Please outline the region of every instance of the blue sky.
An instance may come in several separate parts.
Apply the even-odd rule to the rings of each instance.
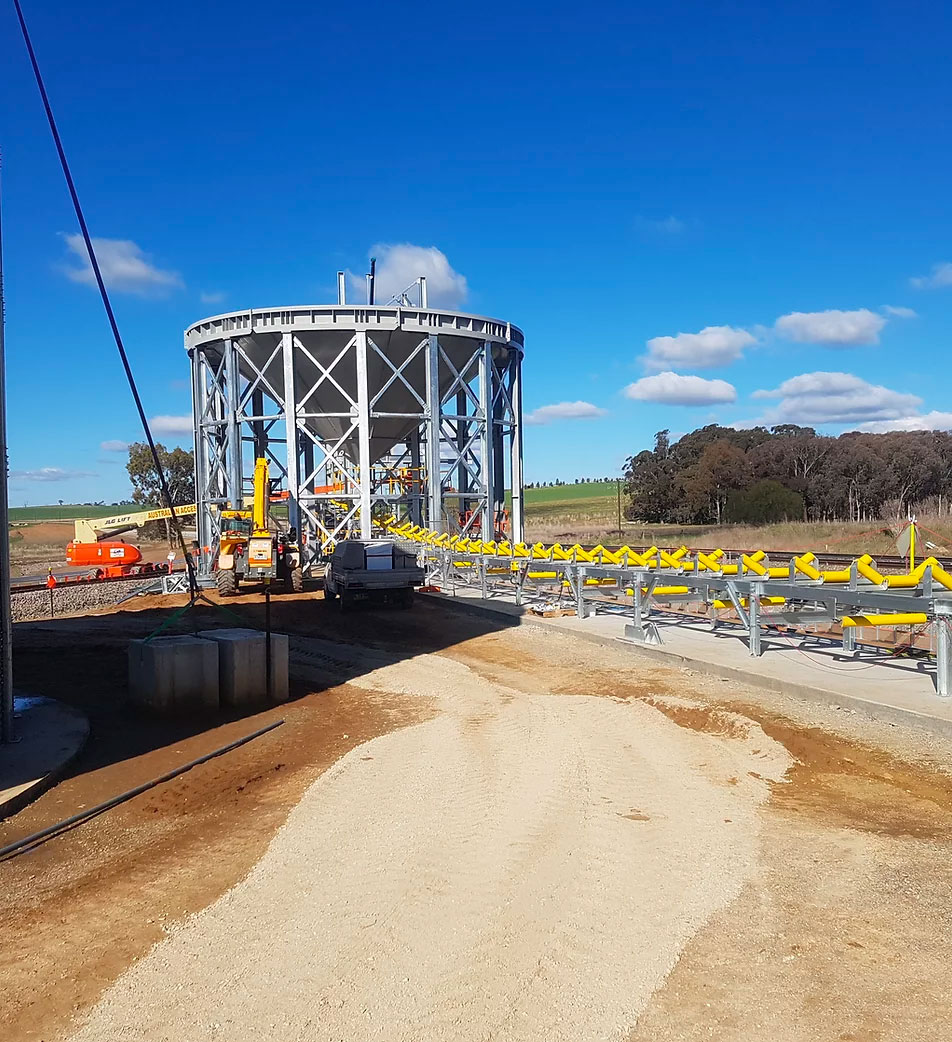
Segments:
[[[386,247],[408,243],[445,256],[444,294],[461,308],[510,320],[526,331],[525,408],[538,422],[526,427],[526,478],[531,481],[614,473],[663,426],[678,434],[708,422],[806,422],[831,430],[952,425],[945,359],[952,313],[948,46],[952,16],[938,4],[803,3],[775,11],[758,4],[605,5],[331,5],[189,4],[24,2],[93,235],[105,240],[117,311],[150,416],[177,417],[190,411],[182,330],[199,317],[237,308],[332,300],[337,268],[363,272],[373,247],[396,279],[414,254]],[[99,301],[69,245],[77,230],[10,5],[0,7],[0,146],[3,157],[11,501],[17,504],[121,497],[126,491],[123,452],[100,447],[140,436]],[[166,423],[160,436],[167,443],[189,438]],[[418,262],[443,263],[429,251]]]

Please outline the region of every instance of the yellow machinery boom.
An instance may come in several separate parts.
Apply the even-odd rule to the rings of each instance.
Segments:
[[[172,510],[165,508],[158,508],[94,519],[75,519],[74,524],[74,541],[92,543],[107,535],[115,535],[133,528],[137,528],[151,522],[182,516],[194,515],[197,509],[195,504],[175,506]]]

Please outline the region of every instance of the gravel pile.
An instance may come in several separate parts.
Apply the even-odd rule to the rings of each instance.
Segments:
[[[452,1042],[473,1038],[518,1042],[621,1041],[699,927],[734,899],[756,872],[760,806],[791,762],[783,749],[747,720],[729,737],[683,729],[641,701],[531,695],[488,681],[461,663],[426,654],[389,664],[376,651],[298,636],[294,654],[320,677],[346,672],[348,653],[363,660],[360,688],[384,700],[389,692],[417,695],[440,707],[434,720],[377,738],[352,750],[310,788],[249,876],[207,909],[177,926],[144,958],[123,974],[72,1036],[72,1042],[339,1042]]]
[[[114,605],[131,593],[153,586],[157,579],[153,577],[132,579],[120,582],[88,583],[57,586],[53,591],[54,616],[82,614],[98,608]],[[11,597],[13,621],[24,621],[50,617],[50,599],[48,589],[14,593]]]

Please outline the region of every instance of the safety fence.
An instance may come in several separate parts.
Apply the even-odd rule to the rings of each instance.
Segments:
[[[528,607],[571,606],[581,619],[602,611],[629,616],[625,637],[646,644],[662,644],[661,632],[650,618],[652,610],[688,609],[716,626],[730,619],[743,627],[751,656],[761,656],[763,628],[784,628],[838,640],[846,654],[857,653],[857,633],[871,630],[909,631],[905,646],[935,655],[937,694],[952,695],[952,575],[935,557],[928,557],[900,574],[882,574],[870,554],[859,556],[846,567],[826,568],[814,553],[795,554],[782,565],[763,551],[733,555],[723,550],[693,551],[684,546],[671,550],[548,545],[485,541],[437,532],[391,518],[385,526],[390,535],[416,545],[428,569],[429,582],[449,593],[467,587],[487,599],[506,597]]]

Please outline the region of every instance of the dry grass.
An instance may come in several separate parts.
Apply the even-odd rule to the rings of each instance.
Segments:
[[[760,549],[786,552],[811,550],[817,553],[865,553],[884,555],[898,553],[894,542],[903,523],[892,521],[855,523],[845,522],[785,522],[760,526],[743,525],[711,526],[649,525],[625,523],[620,536],[615,522],[600,521],[570,512],[557,520],[548,515],[541,519],[534,517],[530,511],[526,523],[526,542],[535,542],[571,544],[577,541],[583,545],[628,543],[631,547],[658,545],[665,547],[686,546],[732,550]],[[919,547],[921,553],[952,554],[952,517],[944,515],[920,517],[920,540],[923,536],[929,542]]]

